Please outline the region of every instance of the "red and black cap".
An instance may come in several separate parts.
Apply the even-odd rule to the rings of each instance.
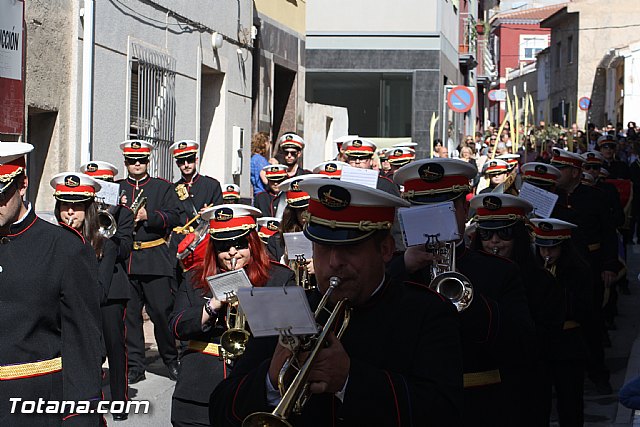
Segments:
[[[596,151],[588,151],[580,156],[584,159],[584,164],[601,166],[604,162],[604,157],[600,152]]]
[[[267,244],[269,237],[277,233],[280,227],[280,219],[275,217],[261,217],[257,219],[258,233],[259,236],[264,243]]]
[[[85,164],[80,167],[80,172],[90,176],[96,179],[100,179],[106,181],[114,181],[115,177],[118,173],[118,169],[113,165],[107,162],[99,161],[92,161]]]
[[[299,150],[303,150],[305,146],[305,143],[302,137],[294,133],[289,132],[282,135],[279,140],[279,147],[282,149],[291,148]]]
[[[15,178],[26,172],[26,154],[30,153],[34,148],[33,145],[27,143],[9,142],[0,142],[0,194],[4,192],[14,182]]]
[[[584,162],[584,160],[580,155],[563,149],[553,148],[552,150],[553,154],[550,164],[558,168],[563,168],[568,166],[577,168],[581,169]]]
[[[461,195],[465,195],[471,191],[470,180],[476,176],[478,170],[471,164],[458,159],[440,158],[418,160],[404,166],[395,172],[393,180],[396,184],[405,186],[402,197],[415,205],[428,204],[454,200]]]
[[[267,180],[275,182],[280,182],[287,178],[287,173],[288,167],[284,165],[276,164],[278,165],[268,165],[263,167],[262,170],[264,169]]]
[[[328,162],[323,162],[315,166],[312,172],[315,174],[320,174],[328,176],[332,178],[338,179],[341,177],[342,169],[350,166],[346,163],[341,161],[326,161]]]
[[[562,220],[551,218],[544,219],[532,219],[530,220],[533,226],[532,234],[533,234],[535,245],[540,246],[549,247],[558,245],[571,238],[572,229],[577,228],[577,225]]]
[[[518,221],[524,221],[527,216],[533,209],[533,205],[524,199],[509,194],[501,193],[489,193],[474,196],[470,201],[470,207],[476,211],[476,215],[472,218],[477,224],[479,228],[488,229],[495,229],[508,227],[514,224]]]
[[[303,181],[299,184],[302,191],[309,193],[310,199],[304,233],[307,238],[316,243],[334,245],[345,245],[354,244],[364,240],[373,235],[377,230],[390,230],[395,218],[396,207],[408,207],[409,203],[385,192],[362,185],[349,182],[318,178],[314,178]]]
[[[96,193],[101,190],[101,185],[92,177],[83,173],[73,172],[62,172],[54,176],[50,182],[51,187],[55,189],[54,196],[58,201],[72,203],[76,203],[94,200]]]
[[[120,148],[122,151],[125,158],[137,159],[150,157],[153,145],[145,141],[141,140],[127,140],[120,143]]]
[[[494,158],[499,159],[504,161],[507,163],[509,171],[513,170],[518,164],[520,156],[519,154],[503,154],[498,156]]]
[[[486,161],[483,165],[482,170],[482,175],[490,176],[495,175],[499,175],[507,172],[510,170],[509,165],[505,160],[496,158],[494,159],[490,159]]]
[[[561,173],[556,167],[540,162],[530,162],[524,164],[520,169],[523,181],[531,183],[533,185],[540,187],[550,187],[556,184],[558,179],[561,175]]]
[[[407,147],[398,147],[390,149],[386,152],[388,163],[398,166],[403,166],[409,163],[415,159],[415,153],[414,149]]]
[[[349,157],[366,158],[371,158],[376,150],[376,145],[372,141],[363,138],[357,137],[357,138],[345,141],[343,145],[343,150],[345,155]]]
[[[224,201],[232,201],[233,203],[238,202],[236,201],[240,199],[240,188],[238,185],[234,184],[225,184],[223,188],[222,196]]]
[[[295,209],[303,209],[309,206],[310,195],[306,192],[300,189],[300,183],[309,179],[330,179],[326,176],[321,174],[307,174],[290,178],[279,184],[279,190],[285,192],[288,206]]]
[[[190,140],[181,140],[171,145],[170,149],[174,158],[177,159],[181,159],[188,158],[193,156],[197,156],[199,152],[199,145],[196,141]]]
[[[607,133],[604,134],[598,138],[597,142],[597,146],[599,149],[606,145],[608,145],[614,148],[616,147],[617,143],[615,136],[614,136]]]
[[[201,215],[202,220],[209,221],[209,233],[214,240],[232,240],[246,235],[251,231],[256,229],[256,218],[261,216],[261,211],[254,207],[241,204],[224,204],[206,208]]]

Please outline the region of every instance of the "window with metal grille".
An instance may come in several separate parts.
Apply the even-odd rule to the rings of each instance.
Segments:
[[[129,139],[142,139],[154,145],[149,168],[149,175],[172,180],[173,163],[169,148],[174,141],[175,121],[175,59],[166,54],[132,42],[130,66],[129,133]]]

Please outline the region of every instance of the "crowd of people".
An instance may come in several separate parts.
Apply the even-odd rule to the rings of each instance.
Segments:
[[[266,425],[263,416],[285,419],[294,425],[513,425],[549,426],[554,394],[560,426],[583,425],[583,399],[585,374],[603,395],[612,392],[604,356],[609,330],[615,327],[617,297],[626,292],[624,241],[632,244],[638,211],[632,194],[640,184],[635,124],[626,130],[589,127],[588,133],[539,126],[517,136],[489,125],[487,132],[463,138],[455,147],[435,141],[433,157],[415,159],[421,148],[414,141],[380,149],[369,139],[350,134],[336,141],[338,156],[305,170],[301,164],[306,141],[294,132],[283,133],[273,149],[269,135],[257,133],[252,140],[251,175],[252,197],[242,199],[238,183],[223,184],[198,172],[199,143],[189,140],[177,141],[170,149],[182,176],[175,184],[149,175],[153,144],[137,139],[120,143],[126,177],[116,181],[118,166],[95,160],[52,177],[57,227],[38,218],[26,198],[28,180],[25,156],[34,148],[26,143],[0,143],[0,299],[3,303],[0,353],[0,421],[1,425],[95,425],[106,421],[97,414],[79,412],[24,414],[10,412],[10,397],[99,402],[102,362],[108,357],[110,399],[127,402],[129,385],[146,380],[143,308],[149,316],[167,376],[176,382],[171,404],[171,423],[176,426]],[[350,318],[344,333],[329,327],[314,348],[286,346],[278,337],[253,337],[237,297],[220,298],[210,286],[211,277],[243,269],[253,287],[303,286],[311,306],[348,307],[337,315]],[[455,240],[406,247],[406,232],[398,220],[397,208],[418,209],[424,205],[450,206],[457,232]],[[292,386],[283,383],[283,367],[294,358],[310,359],[301,391],[311,396],[297,407],[282,398]],[[289,258],[284,235],[300,231],[313,245],[312,259]],[[541,215],[541,207],[518,193],[528,185],[556,199],[550,215]],[[347,168],[378,169],[371,186],[341,178]],[[116,205],[106,206],[97,196],[103,186],[116,184],[120,192]],[[452,294],[436,282],[463,288]],[[113,413],[114,421],[127,419],[127,413]],[[327,317],[320,313],[316,320],[322,325]]]

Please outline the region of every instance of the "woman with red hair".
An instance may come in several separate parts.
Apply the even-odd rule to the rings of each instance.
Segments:
[[[202,212],[201,218],[209,223],[209,238],[203,262],[189,271],[177,294],[173,312],[170,316],[170,326],[176,339],[189,341],[188,346],[181,358],[180,372],[172,400],[171,422],[175,426],[210,426],[208,408],[210,395],[221,380],[227,367],[221,360],[220,336],[226,331],[226,303],[218,300],[212,295],[206,278],[229,271],[243,269],[254,287],[295,285],[294,273],[285,266],[270,260],[265,248],[256,231],[256,217],[260,216],[260,211],[254,207],[238,204],[229,204],[211,207]]]

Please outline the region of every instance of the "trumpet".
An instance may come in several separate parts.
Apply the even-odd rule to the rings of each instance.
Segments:
[[[98,211],[99,234],[108,239],[114,236],[117,230],[117,222],[111,213],[107,209],[103,208],[99,208]]]
[[[340,277],[331,277],[329,281],[329,288],[323,296],[314,314],[317,322],[322,313],[326,312],[330,314],[329,318],[318,334],[308,337],[300,338],[285,334],[280,336],[280,344],[290,348],[293,354],[284,364],[280,372],[278,380],[278,386],[282,395],[282,399],[273,412],[260,412],[252,413],[243,420],[243,427],[254,427],[273,426],[292,427],[287,420],[293,412],[299,415],[310,396],[308,378],[312,367],[318,356],[319,351],[324,347],[328,334],[335,329],[340,315],[344,314],[342,324],[336,336],[339,340],[348,326],[350,315],[350,309],[347,305],[347,299],[342,299],[337,303],[332,311],[326,308],[327,304],[332,293],[340,284]],[[310,352],[301,366],[299,359],[300,352]],[[286,380],[293,377],[291,381]]]
[[[246,328],[246,317],[241,308],[238,302],[237,296],[231,296],[228,300],[226,322],[227,329],[222,335],[220,339],[220,343],[224,351],[223,357],[227,363],[240,357],[244,352],[250,335]],[[237,262],[237,258],[233,257],[231,260],[231,270],[235,270]],[[235,313],[232,311],[235,306]]]
[[[134,221],[137,216],[139,211],[145,206],[146,206],[147,201],[147,197],[143,197],[142,195],[144,191],[142,188],[132,203],[130,207],[133,213]]]
[[[554,264],[550,265],[550,260],[552,259],[548,256],[545,256],[544,259],[544,268],[550,272],[555,278],[556,274],[556,264]]]
[[[464,275],[456,271],[455,260],[456,242],[439,242],[435,236],[430,236],[425,245],[428,252],[432,252],[434,255],[438,255],[443,259],[440,261],[434,260],[432,264],[430,273],[431,279],[429,287],[451,301],[459,313],[468,308],[473,299],[473,287],[468,278]]]
[[[306,266],[308,263],[303,253],[302,255],[296,255],[294,260],[290,261],[290,268],[294,271],[295,275],[296,284],[306,290],[310,290],[312,288],[308,272]]]

